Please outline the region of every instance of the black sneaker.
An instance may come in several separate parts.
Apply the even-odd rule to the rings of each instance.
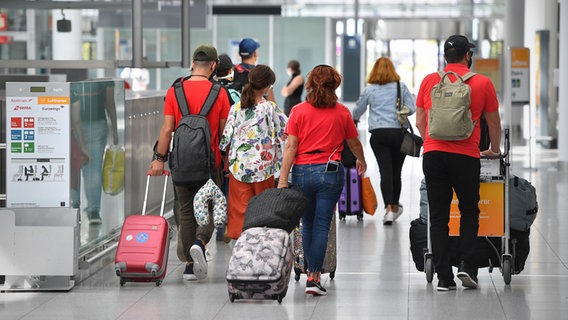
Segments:
[[[443,291],[456,290],[456,283],[453,279],[451,280],[440,280],[438,281],[437,290],[439,291]]]
[[[193,264],[186,264],[185,270],[183,274],[183,279],[187,281],[190,281],[197,280],[197,278],[194,273],[193,268]]]
[[[327,295],[327,293],[326,289],[322,286],[320,281],[318,279],[317,281],[312,278],[308,278],[306,285],[305,294],[310,294],[314,296],[323,296]]]
[[[462,281],[462,285],[465,287],[470,288],[477,288],[478,284],[478,281],[475,270],[468,265],[465,261],[461,261],[459,266],[458,269],[457,277]]]

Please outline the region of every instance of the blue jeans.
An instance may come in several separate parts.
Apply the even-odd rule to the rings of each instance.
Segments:
[[[315,164],[313,165],[294,165],[292,171],[292,182],[293,188],[299,190],[309,199],[309,203],[302,217],[302,234],[303,248],[308,272],[319,272],[322,268],[327,246],[330,223],[342,190],[344,182],[344,168],[341,164],[336,172],[325,172],[326,164]]]
[[[91,158],[89,162],[82,166],[81,171],[84,181],[85,193],[87,204],[85,211],[89,219],[94,218],[99,218],[100,214],[102,187],[102,165],[105,148],[107,144],[107,138],[108,126],[106,120],[98,120],[90,122],[82,122],[81,127],[83,134],[83,138]],[[72,202],[77,204],[80,203],[80,197],[81,175],[79,175],[78,189],[71,191]]]

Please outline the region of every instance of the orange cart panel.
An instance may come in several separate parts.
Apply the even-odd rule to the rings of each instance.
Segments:
[[[480,184],[480,196],[479,207],[480,211],[479,220],[479,227],[478,236],[504,236],[504,182],[500,181],[498,182],[489,182]],[[459,236],[460,213],[458,206],[458,202],[455,192],[454,193],[450,210],[450,219],[449,226],[450,230],[449,234],[452,236]]]

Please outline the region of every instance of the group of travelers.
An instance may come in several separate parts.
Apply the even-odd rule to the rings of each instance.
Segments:
[[[445,141],[431,138],[428,133],[428,112],[431,107],[430,90],[441,80],[438,71],[429,75],[423,80],[416,100],[401,80],[391,60],[383,56],[377,60],[367,78],[368,86],[364,89],[353,110],[340,103],[336,91],[343,79],[338,71],[329,65],[318,65],[309,72],[305,81],[298,61],[292,59],[286,67],[290,78],[280,92],[286,98],[283,110],[275,102],[273,88],[276,78],[274,71],[267,65],[257,64],[260,44],[253,39],[245,38],[240,43],[238,52],[243,62],[234,66],[228,55],[218,55],[216,49],[209,45],[199,45],[194,52],[190,76],[182,80],[190,113],[198,113],[215,82],[224,86],[206,117],[211,129],[211,147],[216,162],[211,177],[217,185],[227,184],[228,218],[225,236],[236,240],[241,232],[249,199],[269,188],[292,188],[300,191],[310,201],[302,217],[302,238],[308,276],[306,294],[323,295],[328,294],[319,279],[327,246],[329,229],[344,183],[344,168],[341,162],[341,152],[346,146],[355,155],[357,173],[363,175],[367,168],[363,147],[358,137],[357,122],[368,109],[370,144],[379,166],[381,192],[384,204],[383,224],[392,225],[403,212],[403,205],[399,202],[402,186],[401,171],[406,156],[399,151],[404,131],[397,119],[396,100],[399,95],[412,114],[416,113],[416,125],[423,140],[423,167],[429,200],[434,263],[438,278],[438,291],[456,289],[448,252],[448,222],[453,190],[457,193],[461,215],[461,262],[457,275],[465,287],[475,288],[477,284],[477,270],[469,262],[475,251],[473,240],[477,237],[478,217],[480,154],[492,157],[499,155],[501,129],[495,90],[490,80],[482,75],[476,75],[467,82],[471,87],[471,114],[476,128],[468,139],[457,141]],[[206,247],[214,230],[213,223],[205,227],[198,225],[194,216],[193,198],[206,180],[175,186],[179,219],[178,257],[187,264],[182,278],[187,280],[204,279],[207,275]],[[173,86],[165,93],[164,120],[150,168],[153,175],[162,175],[167,160],[171,137],[181,117]],[[445,71],[452,71],[461,76],[468,72],[471,65],[474,45],[465,36],[453,35],[444,43]],[[479,151],[480,128],[478,120],[482,115],[487,121],[491,144],[488,150]],[[300,99],[305,88],[305,100]]]

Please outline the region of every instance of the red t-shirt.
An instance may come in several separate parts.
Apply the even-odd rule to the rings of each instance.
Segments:
[[[471,136],[465,140],[453,141],[437,140],[429,137],[428,132],[428,126],[426,126],[426,135],[423,147],[424,153],[432,151],[440,151],[461,154],[473,157],[480,158],[479,144],[480,140],[480,124],[479,120],[483,112],[493,112],[498,110],[499,104],[493,84],[489,78],[479,74],[477,74],[465,82],[471,87],[471,100],[470,109],[472,113],[472,120],[476,122],[474,130]],[[426,113],[426,119],[428,119],[428,113],[431,106],[431,91],[434,85],[438,84],[441,80],[438,73],[432,73],[425,77],[422,82],[420,88],[416,101],[417,108],[424,108]],[[445,71],[452,71],[462,76],[470,71],[464,64],[447,64]],[[452,82],[456,80],[454,76],[449,76]]]
[[[227,119],[230,107],[227,95],[226,90],[220,90],[217,98],[210,111],[206,117],[208,120],[211,131],[211,147],[215,157],[215,166],[218,167],[221,163],[221,155],[219,147],[219,124],[221,120]],[[198,114],[200,111],[212,86],[211,82],[206,80],[200,81],[189,81],[187,80],[183,82],[185,96],[187,101],[190,114]],[[175,94],[174,88],[170,87],[166,93],[164,109],[164,115],[173,115],[175,119],[176,128],[182,116],[181,111],[179,108]]]
[[[294,107],[291,112],[285,131],[286,134],[298,137],[298,147],[295,159],[293,164],[319,164],[326,163],[332,154],[331,160],[340,161],[344,140],[358,137],[358,133],[349,109],[338,102],[333,108],[317,108],[306,102],[302,102]]]

